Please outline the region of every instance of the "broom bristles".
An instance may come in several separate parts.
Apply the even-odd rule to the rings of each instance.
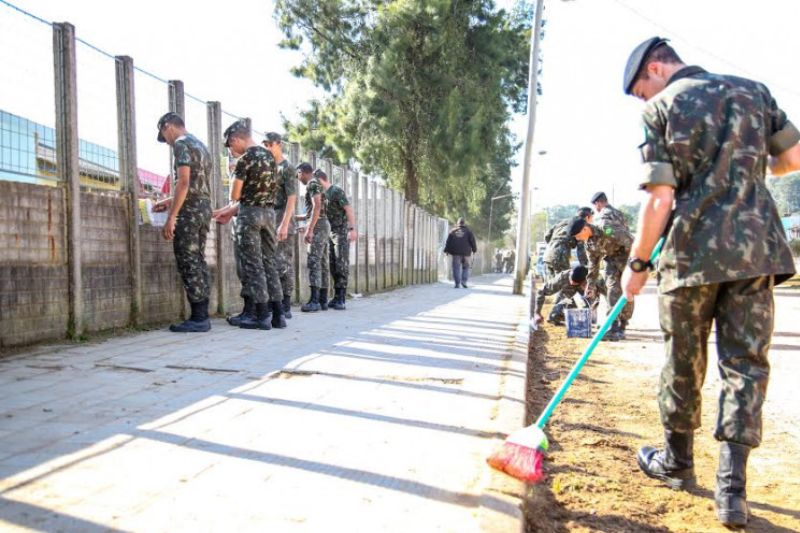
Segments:
[[[543,478],[542,467],[543,454],[539,449],[506,441],[487,459],[488,464],[494,468],[504,472],[522,481],[533,484],[540,482]]]

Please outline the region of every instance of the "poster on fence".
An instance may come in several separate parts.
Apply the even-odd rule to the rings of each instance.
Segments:
[[[166,211],[162,212],[153,212],[153,208],[154,202],[150,199],[139,199],[140,224],[146,224],[160,227],[165,225],[168,214]]]

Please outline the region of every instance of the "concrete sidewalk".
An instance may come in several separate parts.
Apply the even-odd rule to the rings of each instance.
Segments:
[[[411,287],[348,302],[348,312],[296,313],[286,330],[264,332],[235,329],[218,319],[209,334],[179,335],[161,331],[121,337],[95,344],[48,347],[0,360],[0,529],[44,531],[405,531],[515,531],[519,530],[518,485],[487,468],[484,458],[506,433],[518,428],[522,421],[525,362],[527,355],[527,298],[510,295],[511,276],[491,275],[475,279],[471,288],[454,290],[449,283]]]

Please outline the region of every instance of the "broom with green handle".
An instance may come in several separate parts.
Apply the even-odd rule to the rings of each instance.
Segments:
[[[537,483],[543,479],[542,466],[543,455],[548,447],[548,441],[543,429],[556,408],[590,357],[596,347],[607,332],[628,301],[623,295],[617,302],[579,359],[535,423],[509,435],[505,441],[486,461],[493,467],[527,483]],[[657,243],[649,260],[655,264],[664,242],[663,236]]]

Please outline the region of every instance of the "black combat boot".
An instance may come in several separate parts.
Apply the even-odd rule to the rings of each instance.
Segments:
[[[282,301],[283,316],[287,319],[292,319],[291,306],[291,295],[285,295]]]
[[[245,329],[249,329],[270,330],[272,327],[270,321],[270,303],[255,303],[255,315],[250,315],[241,319],[239,327]]]
[[[319,290],[319,297],[318,301],[320,306],[320,309],[327,312],[329,304],[328,299],[329,294],[328,287],[321,287]]]
[[[715,505],[718,519],[725,526],[738,528],[743,527],[747,524],[749,517],[749,511],[746,499],[746,466],[751,447],[731,442],[721,442],[719,464],[717,475],[717,484],[715,492]]]
[[[242,318],[248,315],[253,315],[255,311],[255,304],[252,298],[245,296],[243,309],[239,314],[226,317],[227,322],[231,325],[238,327]]]
[[[672,489],[681,490],[687,490],[693,487],[695,483],[695,476],[693,466],[693,432],[682,433],[665,429],[665,449],[661,450],[648,446],[641,447],[637,455],[637,461],[640,468],[647,476],[660,480]]]
[[[307,303],[302,305],[301,308],[301,312],[318,312],[321,308],[319,302],[319,287],[310,286],[311,295]]]
[[[179,324],[169,326],[171,332],[205,332],[210,330],[210,322],[208,314],[208,306],[209,302],[207,299],[200,302],[190,302],[191,310],[191,315],[189,319]]]
[[[283,305],[281,301],[273,301],[269,303],[272,311],[271,324],[273,328],[282,329],[288,327],[284,316]]]
[[[346,286],[341,288],[335,288],[335,293],[336,293],[333,304],[330,306],[335,310],[346,310],[345,304],[346,294]]]
[[[604,341],[610,341],[614,342],[619,341],[624,339],[624,331],[622,330],[618,320],[615,320],[610,329],[606,333],[602,339]]]

